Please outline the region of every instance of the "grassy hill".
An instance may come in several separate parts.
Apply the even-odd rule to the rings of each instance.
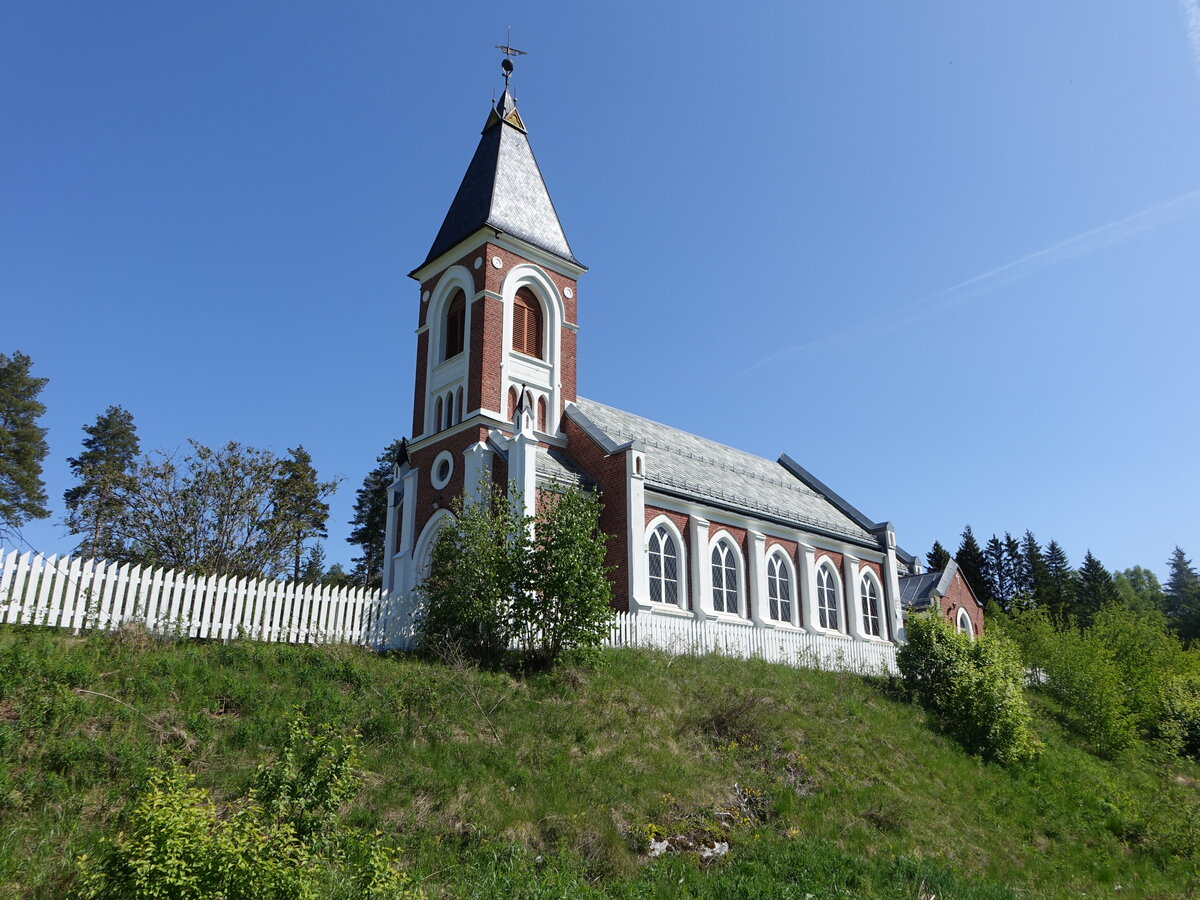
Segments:
[[[70,896],[78,854],[95,852],[99,837],[120,827],[122,811],[157,766],[181,761],[220,799],[244,795],[259,764],[275,756],[294,712],[361,734],[366,785],[344,815],[352,828],[385,833],[430,897],[694,897],[825,898],[1182,897],[1200,887],[1200,767],[1146,751],[1112,762],[1087,754],[1050,702],[1036,697],[1037,732],[1048,748],[1038,763],[1010,770],[979,762],[927,726],[925,716],[884,682],[717,657],[685,658],[630,651],[608,652],[599,667],[520,678],[350,649],[159,642],[137,631],[81,638],[10,628],[0,630],[0,898]],[[646,858],[652,845],[662,840],[696,848],[728,843],[729,852],[705,864],[695,852]]]

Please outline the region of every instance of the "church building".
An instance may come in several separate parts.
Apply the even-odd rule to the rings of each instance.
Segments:
[[[395,598],[409,597],[429,562],[433,541],[453,499],[463,494],[474,501],[485,478],[497,484],[515,483],[528,513],[532,513],[539,492],[560,483],[600,490],[615,607],[627,613],[808,634],[825,642],[893,645],[903,638],[901,579],[922,572],[918,562],[899,548],[890,522],[874,522],[786,454],[771,461],[579,395],[576,365],[580,279],[586,271],[571,249],[531,149],[525,124],[507,85],[505,91],[489,111],[477,148],[427,255],[411,275],[419,284],[416,366],[411,438],[390,489],[384,588]],[[601,384],[581,386],[589,393],[604,391]]]

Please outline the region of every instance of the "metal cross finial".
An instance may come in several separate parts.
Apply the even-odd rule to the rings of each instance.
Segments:
[[[500,49],[505,57],[501,64],[507,90],[510,77],[513,71],[514,67],[511,57],[518,55],[526,55],[525,51],[511,47],[511,25],[508,28],[508,37],[505,45],[495,45],[496,49]]]

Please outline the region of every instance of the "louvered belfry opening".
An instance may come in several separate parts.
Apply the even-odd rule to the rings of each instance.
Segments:
[[[541,305],[532,291],[528,288],[522,287],[516,291],[513,308],[513,339],[512,346],[514,350],[539,359],[543,359],[542,314]]]
[[[459,289],[455,294],[449,305],[446,317],[444,359],[450,359],[463,351],[465,338],[466,299],[463,291]]]

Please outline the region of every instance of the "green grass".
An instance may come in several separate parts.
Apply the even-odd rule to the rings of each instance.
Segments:
[[[1181,897],[1200,888],[1200,771],[1195,764],[1143,751],[1112,762],[1088,754],[1051,702],[1035,696],[1036,728],[1047,749],[1040,761],[1014,770],[983,763],[928,727],[924,714],[899,698],[886,682],[715,657],[691,658],[627,651],[608,652],[599,667],[520,678],[348,649],[152,641],[137,631],[75,639],[41,630],[0,629],[0,898],[70,896],[77,857],[120,826],[122,809],[155,767],[181,761],[220,799],[244,795],[258,765],[278,752],[293,710],[362,734],[366,786],[344,815],[353,828],[383,831],[431,897],[691,897],[820,898]],[[729,855],[704,867],[694,854],[645,859],[648,837],[678,834],[730,843]]]

